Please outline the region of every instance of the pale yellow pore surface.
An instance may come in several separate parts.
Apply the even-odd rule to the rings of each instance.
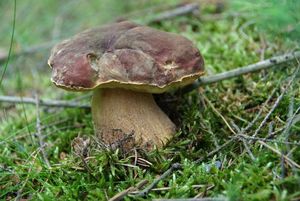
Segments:
[[[124,143],[126,144],[121,145],[127,149],[133,148],[133,146],[138,146],[147,147],[148,149],[152,149],[154,145],[161,147],[171,138],[175,131],[175,126],[165,113],[157,106],[151,94],[147,93],[143,93],[122,89],[96,89],[94,93],[92,101],[92,111],[95,129],[97,136],[100,136],[103,143],[110,146]],[[126,136],[132,132],[134,141],[135,142],[126,140]]]

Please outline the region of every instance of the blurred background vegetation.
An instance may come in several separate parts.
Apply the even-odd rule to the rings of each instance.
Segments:
[[[148,1],[150,0],[129,0],[125,1],[119,0],[93,0],[88,2],[81,0],[69,0],[59,1],[47,0],[43,1],[26,0],[22,1],[17,1],[17,6],[16,21],[14,39],[12,50],[14,52],[25,51],[33,47],[45,46],[48,48],[41,48],[34,54],[29,57],[22,55],[19,57],[11,59],[6,77],[14,76],[17,83],[23,81],[24,89],[26,89],[33,84],[38,87],[42,83],[49,81],[43,78],[39,79],[40,75],[36,76],[40,71],[50,73],[49,69],[45,66],[51,44],[71,36],[85,29],[116,21],[122,19],[129,19],[141,23],[146,24],[147,20],[163,9],[185,3],[190,1],[170,0],[166,1],[158,0]],[[230,1],[214,0],[203,0],[201,7],[207,10],[211,9],[214,12],[218,12],[226,7],[228,10],[227,15],[240,15],[247,18],[247,22],[240,27],[241,36],[247,37],[242,30],[247,26],[254,26],[258,28],[257,32],[262,33],[267,33],[272,40],[285,39],[299,42],[300,27],[299,20],[300,3],[296,0],[269,0],[265,1],[261,0],[246,1],[234,0]],[[0,33],[0,54],[4,55],[8,53],[13,22],[13,13],[14,1],[0,1],[1,8],[0,17],[1,22]],[[1,92],[10,94],[21,89],[20,83],[12,86],[9,79],[5,79],[1,86]],[[30,71],[25,78],[18,78],[18,76],[28,70]],[[175,27],[174,29],[168,31],[177,31]]]
[[[41,120],[45,137],[46,149],[52,168],[48,168],[39,153],[39,147],[36,134],[36,106],[0,103],[0,199],[66,200],[87,199],[105,200],[145,178],[151,180],[168,168],[173,162],[181,162],[184,169],[167,180],[159,183],[158,187],[170,187],[171,190],[152,192],[149,198],[207,197],[222,196],[231,200],[299,200],[299,169],[287,167],[277,155],[257,144],[251,144],[251,149],[256,160],[252,160],[239,139],[199,164],[193,162],[229,140],[233,135],[224,123],[223,118],[241,128],[246,126],[263,107],[263,114],[258,120],[262,120],[282,91],[298,63],[293,62],[275,67],[271,70],[243,76],[202,88],[179,98],[175,105],[174,113],[179,114],[179,131],[165,149],[143,154],[140,156],[151,163],[150,167],[133,166],[132,156],[124,156],[117,152],[110,153],[91,150],[90,167],[93,171],[93,176],[84,170],[80,159],[72,152],[71,143],[76,136],[93,136],[93,127],[89,111],[78,109],[67,109],[45,108],[41,109]],[[296,0],[254,0],[250,1],[238,0],[107,0],[42,0],[17,0],[16,10],[15,31],[12,46],[12,52],[3,81],[0,86],[0,95],[26,96],[33,97],[38,93],[40,98],[52,99],[77,100],[89,104],[89,100],[84,94],[65,91],[57,88],[50,82],[51,71],[47,64],[50,49],[54,43],[71,36],[85,29],[120,20],[126,19],[166,31],[178,33],[192,40],[200,50],[204,57],[206,65],[206,74],[212,74],[232,69],[288,52],[299,50],[300,28],[300,2]],[[290,88],[285,97],[258,136],[263,138],[270,128],[277,131],[285,128],[288,117],[287,112],[293,103],[297,107],[300,103],[300,87],[297,80]],[[14,0],[0,0],[0,73],[3,73],[10,44],[13,24]],[[151,22],[159,13],[187,3],[197,3],[200,7],[199,11],[167,20]],[[269,143],[283,153],[287,151],[296,162],[300,163],[300,146],[292,146],[290,152],[283,143]],[[294,125],[291,130],[291,142],[299,142],[300,125]],[[268,105],[262,106],[274,88],[275,94]],[[216,161],[223,163],[221,168],[213,167]],[[247,134],[253,134],[259,122]],[[285,136],[277,135],[274,140],[280,140]],[[97,177],[100,181],[95,181],[92,177]],[[199,183],[202,187],[194,188]]]
[[[293,40],[300,42],[300,16],[299,12],[300,8],[300,4],[298,0],[265,0],[267,1],[259,0],[243,1],[237,0],[233,0],[232,3],[233,9],[237,9],[241,12],[246,13],[251,21],[249,22],[257,25],[261,31],[268,32],[271,36],[287,38]]]

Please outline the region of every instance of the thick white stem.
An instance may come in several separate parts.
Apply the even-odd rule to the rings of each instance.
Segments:
[[[96,135],[99,136],[103,143],[114,148],[120,146],[127,150],[137,146],[152,149],[154,145],[158,147],[161,147],[171,138],[175,131],[175,126],[165,113],[157,106],[151,94],[137,92],[121,89],[99,89],[94,91],[92,102],[92,111]]]

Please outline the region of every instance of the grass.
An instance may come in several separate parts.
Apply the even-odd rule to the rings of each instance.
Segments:
[[[145,199],[137,197],[137,200],[149,200],[153,198],[189,198],[201,193],[205,197],[224,197],[230,200],[299,200],[299,169],[293,168],[282,162],[281,157],[257,142],[248,145],[256,160],[252,160],[241,140],[235,139],[226,147],[210,157],[204,157],[210,152],[230,140],[234,135],[223,119],[237,132],[236,127],[245,128],[261,108],[263,112],[259,119],[246,134],[252,135],[285,87],[295,69],[297,62],[290,62],[259,73],[244,76],[203,87],[188,94],[175,96],[176,100],[168,105],[167,112],[172,111],[172,117],[180,128],[178,132],[165,148],[148,153],[141,152],[141,157],[151,163],[151,167],[133,166],[135,153],[122,154],[117,152],[99,150],[93,143],[88,149],[89,156],[88,165],[92,172],[87,172],[81,160],[76,154],[74,139],[78,136],[87,138],[93,136],[93,130],[90,111],[78,109],[63,109],[41,108],[42,133],[45,137],[46,149],[51,168],[47,167],[41,155],[36,132],[36,107],[27,105],[12,105],[1,103],[0,120],[0,199],[9,200],[20,198],[36,200],[104,200],[144,179],[152,180],[169,168],[172,163],[181,162],[182,169],[175,172],[165,180],[159,182],[158,188],[170,186],[170,190],[153,191]],[[184,16],[150,25],[159,29],[181,34],[193,41],[201,51],[205,59],[207,74],[218,73],[255,62],[265,58],[300,48],[299,44],[290,38],[262,29],[261,24],[249,23],[252,19],[247,11],[241,9],[243,16],[231,15],[233,11],[229,4],[219,18],[212,20],[216,15],[213,8],[204,7],[200,18],[193,16]],[[161,0],[145,4],[132,2],[123,5],[120,1],[106,1],[100,4],[96,1],[68,1],[64,4],[48,0],[41,3],[28,0],[18,1],[15,38],[13,47],[14,51],[47,41],[62,39],[88,27],[96,26],[134,9],[160,4]],[[38,92],[42,98],[71,99],[80,97],[85,94],[64,91],[55,87],[49,82],[50,71],[45,63],[50,51],[42,49],[39,53],[12,58],[0,89],[0,93],[6,95],[22,95],[31,96]],[[275,131],[286,127],[290,111],[295,112],[300,105],[299,82],[297,77],[274,112],[258,134],[263,139],[271,128]],[[0,2],[1,8],[0,48],[9,49],[13,1],[6,4]],[[266,142],[271,146],[283,153],[288,154],[295,162],[300,163],[300,145],[287,146],[281,142],[286,140],[285,132],[280,131],[273,138],[274,142]],[[295,120],[289,132],[288,142],[299,142],[300,125]],[[267,105],[262,106],[274,88],[276,92]],[[192,185],[202,185],[198,189]],[[221,168],[215,167],[220,162]],[[194,162],[203,157],[199,163]],[[143,18],[139,18],[138,21],[143,22]],[[124,200],[133,200],[128,197]],[[87,98],[82,102],[88,102]]]

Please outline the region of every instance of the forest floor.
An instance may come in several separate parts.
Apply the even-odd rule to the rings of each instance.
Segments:
[[[124,200],[146,200],[164,198],[201,198],[208,197],[223,200],[300,200],[300,178],[299,174],[300,154],[300,117],[298,113],[300,105],[299,61],[293,61],[256,73],[249,74],[202,87],[186,94],[175,93],[167,95],[169,101],[163,106],[178,126],[178,131],[170,142],[162,149],[149,152],[138,151],[138,156],[134,150],[126,154],[115,151],[102,150],[93,145],[93,126],[90,109],[44,107],[35,105],[0,103],[0,200],[55,200],[106,200],[144,180],[151,182],[175,164],[180,163],[181,167],[159,182],[144,198],[128,194]],[[268,32],[255,23],[251,9],[232,9],[230,5],[218,6],[201,6],[200,12],[148,24],[161,30],[178,33],[188,38],[196,44],[205,59],[206,75],[216,74],[299,49],[299,43],[282,35]],[[145,6],[156,6],[138,4],[120,5],[113,1],[104,5],[99,5],[98,1],[92,1],[88,4],[81,0],[71,1],[62,5],[51,0],[39,1],[18,1],[13,48],[13,52],[21,51],[35,44],[45,44],[50,47],[52,43],[68,37],[81,30],[111,21],[118,14],[132,11],[132,6],[141,10],[128,18],[145,24],[147,20],[143,15],[149,11],[143,10]],[[39,48],[35,53],[18,55],[10,59],[6,73],[0,87],[0,95],[23,96],[44,99],[72,100],[80,103],[89,104],[91,94],[70,92],[55,87],[50,80],[51,72],[47,65],[49,48]],[[8,50],[13,22],[13,1],[7,4],[0,2],[0,16],[2,21],[0,31],[0,51]],[[100,9],[104,11],[117,7],[111,12],[103,12],[101,18],[96,18]],[[81,146],[79,153],[75,146]],[[2,60],[1,69],[6,65]],[[83,148],[86,154],[80,155]],[[84,146],[89,142],[91,146]]]

